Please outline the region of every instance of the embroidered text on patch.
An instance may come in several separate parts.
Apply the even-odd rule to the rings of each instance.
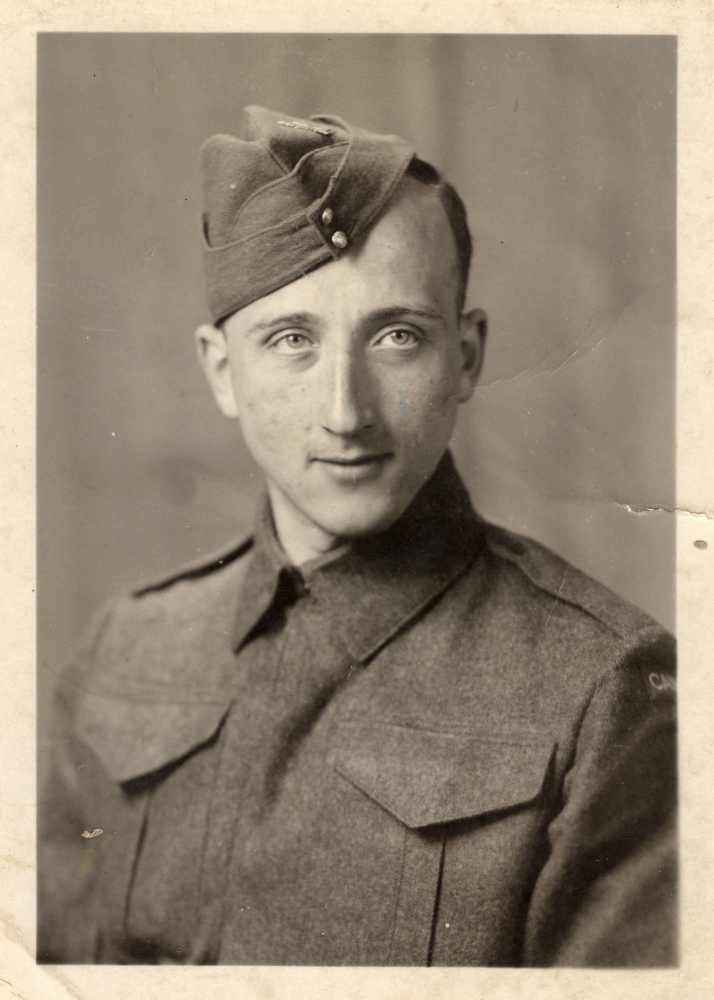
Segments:
[[[648,693],[651,699],[655,699],[663,697],[672,697],[676,692],[676,678],[670,673],[655,671],[647,671],[643,668],[642,673]]]
[[[333,135],[335,130],[331,128],[315,126],[300,122],[292,121],[281,121],[283,120],[277,122],[277,124],[287,127],[313,131],[319,134],[327,136]]]

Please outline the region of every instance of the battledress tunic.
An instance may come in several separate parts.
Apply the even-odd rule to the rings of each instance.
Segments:
[[[114,601],[100,614],[57,686],[51,774],[41,807],[38,959],[45,962],[287,964],[333,965],[658,966],[676,962],[674,815],[676,781],[673,640],[658,624],[539,545],[480,520],[448,455],[394,527],[295,569],[280,549],[266,501],[252,537],[218,557]]]

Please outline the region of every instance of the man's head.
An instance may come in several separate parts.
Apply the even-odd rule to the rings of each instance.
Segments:
[[[352,228],[343,248],[303,274],[253,298],[243,286],[240,295],[251,299],[214,326],[202,326],[197,333],[200,358],[222,412],[239,419],[246,444],[265,473],[281,542],[297,562],[339,541],[385,530],[400,516],[435,469],[449,442],[458,404],[471,397],[482,355],[483,315],[478,311],[461,313],[470,244],[464,218],[452,193],[429,166],[413,168],[414,159],[402,156],[404,162],[369,224]],[[349,218],[341,208],[342,225]]]

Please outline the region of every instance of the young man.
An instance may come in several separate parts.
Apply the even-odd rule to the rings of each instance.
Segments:
[[[204,146],[206,275],[214,323],[197,331],[198,355],[219,406],[237,425],[266,476],[267,495],[251,539],[111,604],[99,617],[59,689],[55,769],[43,810],[39,959],[44,961],[309,964],[657,966],[675,962],[673,817],[675,785],[673,640],[651,620],[535,543],[486,524],[475,514],[447,450],[459,403],[469,399],[480,370],[485,329],[483,313],[462,311],[471,250],[463,205],[453,191],[399,139],[353,129],[337,118],[296,119],[249,107],[244,140],[217,135]]]

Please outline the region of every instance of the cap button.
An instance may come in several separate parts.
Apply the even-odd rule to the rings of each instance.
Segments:
[[[328,207],[323,212],[321,218],[323,225],[328,226],[332,222],[333,218],[333,213],[332,209]]]
[[[332,236],[332,241],[333,245],[339,249],[344,249],[347,245],[348,241],[347,237],[344,232],[340,231],[336,231]]]

